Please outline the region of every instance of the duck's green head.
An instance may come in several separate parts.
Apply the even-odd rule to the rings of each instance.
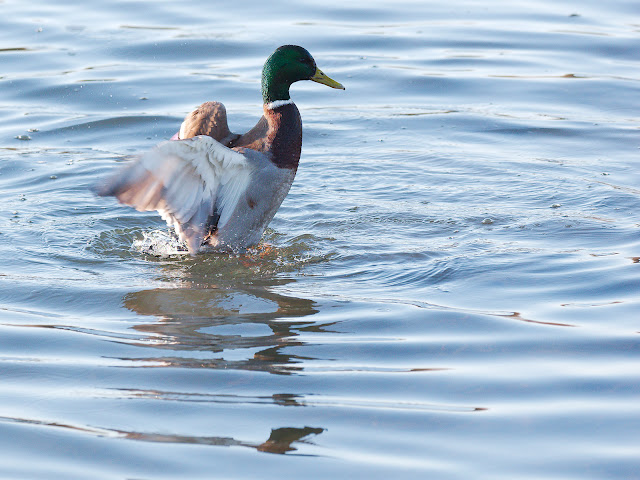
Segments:
[[[265,104],[279,100],[290,100],[289,89],[292,83],[302,80],[310,80],[327,85],[333,88],[344,89],[342,85],[327,76],[317,68],[315,61],[306,49],[292,45],[278,47],[265,63],[262,74],[262,90],[263,100]]]

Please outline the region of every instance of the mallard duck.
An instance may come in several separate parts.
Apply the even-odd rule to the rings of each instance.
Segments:
[[[187,116],[173,139],[161,143],[94,188],[99,196],[114,196],[122,203],[143,211],[157,210],[168,225],[172,226],[191,254],[210,249],[238,251],[257,244],[288,192],[296,174],[301,151],[302,125],[300,114],[289,93],[290,85],[301,80],[310,80],[338,89],[345,88],[317,68],[315,61],[306,49],[299,46],[287,45],[277,48],[264,64],[261,84],[264,114],[253,128],[243,135],[231,133],[228,126],[225,106],[218,102],[205,102]]]

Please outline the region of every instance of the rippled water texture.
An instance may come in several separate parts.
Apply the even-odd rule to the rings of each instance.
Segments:
[[[0,0],[0,394],[0,477],[27,479],[391,478],[476,479],[633,479],[640,470],[640,269],[639,66],[640,8],[637,1],[430,2],[307,2],[274,6],[272,2],[76,1]],[[261,114],[260,68],[272,49],[287,42],[306,46],[326,73],[347,86],[344,92],[306,82],[291,89],[305,126],[302,162],[294,185],[259,247],[244,255],[148,256],[133,244],[165,230],[161,219],[93,196],[87,188],[130,156],[174,134],[185,114],[206,99],[225,102],[234,131],[247,131]]]

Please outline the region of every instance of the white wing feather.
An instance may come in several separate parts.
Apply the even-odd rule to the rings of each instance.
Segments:
[[[120,202],[131,206],[140,211],[157,210],[187,245],[191,254],[198,250],[207,234],[207,223],[211,215],[219,214],[218,227],[224,226],[231,217],[243,193],[248,189],[252,168],[244,155],[226,147],[209,136],[197,136],[190,139],[164,142],[139,157],[131,164],[95,189],[100,196],[116,196]]]

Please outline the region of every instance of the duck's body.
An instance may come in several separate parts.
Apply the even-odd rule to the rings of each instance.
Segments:
[[[120,202],[132,206],[141,211],[157,210],[187,244],[189,252],[193,254],[202,249],[242,249],[256,244],[286,196],[295,177],[300,157],[302,141],[302,123],[299,111],[289,96],[289,86],[295,81],[308,79],[337,88],[344,88],[318,70],[312,57],[302,47],[284,46],[276,50],[264,65],[262,85],[264,114],[253,129],[242,135],[231,133],[227,123],[226,110],[220,102],[206,102],[187,116],[172,141],[164,142],[137,158],[135,162],[97,188],[97,194],[116,196]]]
[[[206,135],[244,156],[248,166],[246,178],[237,178],[240,197],[228,214],[228,219],[215,214],[208,219],[206,242],[205,247],[243,249],[258,243],[264,231],[274,216],[287,194],[294,180],[300,159],[302,140],[302,123],[299,111],[293,102],[283,103],[272,102],[263,106],[264,114],[253,129],[242,135],[231,133],[227,124],[225,107],[217,102],[206,102],[186,118],[181,127],[177,140],[184,140],[201,135]],[[203,143],[206,149],[210,148],[210,138],[197,138],[196,144]],[[214,210],[220,210],[219,205]]]

